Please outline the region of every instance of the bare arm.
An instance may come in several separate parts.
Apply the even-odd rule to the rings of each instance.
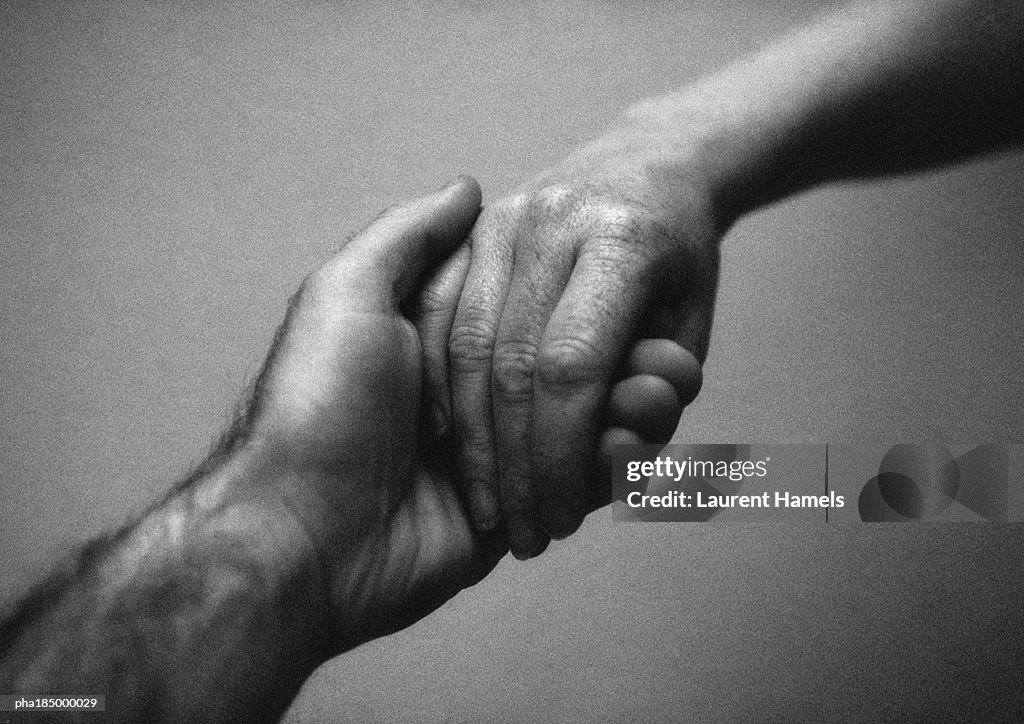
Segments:
[[[449,340],[453,426],[461,433],[460,480],[481,530],[504,524],[513,553],[522,558],[540,553],[550,540],[574,531],[586,513],[587,451],[614,370],[637,334],[674,339],[703,360],[708,348],[715,300],[721,236],[739,216],[769,202],[830,180],[917,169],[1022,142],[1024,127],[1018,108],[1024,105],[1024,4],[1016,0],[885,0],[853,4],[680,91],[639,103],[624,112],[607,132],[482,213],[472,235],[473,256]]]
[[[683,175],[696,165],[705,177],[717,210],[733,217],[814,184],[838,179],[905,172],[1024,142],[1024,4],[1013,0],[885,0],[854,4],[684,90],[638,104],[628,112],[626,126],[655,132],[647,152],[664,157]]]
[[[473,180],[462,179],[446,189],[383,214],[307,280],[294,298],[246,409],[215,455],[142,518],[111,538],[96,541],[36,589],[0,627],[0,691],[25,695],[104,694],[108,720],[128,722],[211,721],[277,721],[312,670],[330,657],[408,625],[487,573],[506,551],[501,541],[474,536],[442,464],[431,454],[431,439],[420,437],[420,337],[398,306],[419,288],[421,276],[464,239],[479,210],[480,190]]]
[[[231,500],[222,491],[260,488],[258,468],[222,457],[223,465],[180,489],[136,524],[110,539],[95,541],[36,588],[0,630],[0,686],[6,693],[47,694],[101,694],[106,697],[108,718],[113,721],[276,721],[310,673],[334,651],[339,642],[329,640],[325,583],[310,541],[285,509],[275,512],[271,500]],[[83,721],[96,715],[84,712]],[[66,722],[68,714],[54,716]]]

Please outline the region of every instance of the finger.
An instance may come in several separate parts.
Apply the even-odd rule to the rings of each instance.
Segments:
[[[702,386],[702,370],[700,364],[692,353],[681,345],[669,339],[642,339],[635,342],[628,355],[624,368],[625,376],[646,375],[654,375],[668,381],[675,391],[680,405],[684,407],[696,398]]]
[[[464,176],[437,192],[386,211],[355,237],[317,273],[319,280],[327,284],[328,289],[344,295],[348,311],[354,312],[396,308],[413,290],[425,270],[446,256],[466,238],[480,210],[481,191],[475,180]]]
[[[622,369],[624,377],[614,384],[609,396],[608,423],[638,431],[648,443],[663,444],[668,443],[678,424],[683,408],[693,400],[699,392],[702,381],[702,371],[695,357],[680,345],[668,339],[642,339],[633,343]]]
[[[603,405],[613,373],[618,367],[632,333],[650,299],[654,278],[640,247],[598,241],[582,251],[567,287],[547,326],[538,356],[532,423],[532,469],[542,523],[551,537],[565,537],[582,523],[589,495],[587,487],[593,476],[594,453]]]
[[[614,426],[609,426],[603,430],[598,442],[597,451],[597,461],[598,465],[597,480],[592,489],[587,508],[588,513],[612,502],[613,498],[612,472],[613,468],[613,455],[617,446],[622,445],[640,445],[645,442],[636,431]]]
[[[666,444],[675,432],[683,408],[675,389],[665,378],[653,375],[644,374],[632,376],[613,385],[609,398],[608,411],[608,424],[637,432],[647,442],[653,444]]]
[[[424,365],[424,397],[425,409],[429,411],[430,428],[435,438],[441,438],[448,433],[451,422],[451,397],[449,383],[448,342],[455,317],[459,299],[469,267],[471,253],[468,245],[463,245],[439,266],[425,283],[420,292],[411,316],[421,341]]]
[[[615,446],[620,445],[639,445],[645,442],[636,431],[612,425],[606,428],[601,434],[598,445],[599,466],[610,470]]]
[[[492,368],[493,419],[498,466],[500,500],[507,524],[513,554],[520,558],[539,554],[548,543],[549,537],[536,522],[537,499],[531,481],[530,429],[536,359],[546,325],[567,283],[574,264],[574,244],[563,236],[561,223],[554,228],[545,223],[541,228],[530,229],[517,239],[517,252],[508,295],[498,330]]]
[[[471,237],[472,257],[462,294],[459,300],[448,345],[452,411],[452,438],[455,444],[456,479],[469,509],[474,524],[480,531],[493,530],[500,520],[497,486],[497,462],[495,453],[491,401],[491,366],[498,323],[505,300],[513,258],[511,241],[500,219],[492,212],[482,217]]]
[[[611,475],[612,455],[616,444],[647,444],[662,445],[669,442],[677,427],[683,409],[699,392],[702,379],[700,366],[693,355],[676,343],[665,339],[641,339],[634,343],[622,368],[625,377],[614,384],[609,397],[606,428],[602,433],[598,446],[599,476],[592,500],[593,509],[612,501]]]

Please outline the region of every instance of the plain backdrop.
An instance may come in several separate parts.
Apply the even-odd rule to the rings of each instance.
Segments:
[[[449,2],[0,3],[0,597],[16,597],[68,545],[121,522],[201,460],[262,358],[292,290],[338,243],[386,205],[428,192],[461,172],[475,175],[492,201],[594,135],[631,101],[678,87],[755,48],[830,4],[816,2]],[[536,561],[505,560],[492,576],[414,627],[328,663],[311,680],[290,713],[293,721],[757,721],[1011,719],[1023,709],[1024,532],[1016,525],[617,525],[605,509]],[[745,218],[725,239],[721,291],[704,392],[682,419],[677,440],[701,442],[1023,442],[1024,155],[1007,153],[925,175],[822,188]]]

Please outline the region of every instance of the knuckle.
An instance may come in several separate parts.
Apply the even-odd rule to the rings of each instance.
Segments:
[[[664,236],[661,227],[650,212],[637,206],[614,202],[598,204],[591,211],[591,219],[595,230],[592,236],[594,241],[634,251],[643,251],[651,249]]]
[[[514,402],[523,402],[531,397],[537,354],[535,345],[525,342],[506,342],[496,346],[492,366],[492,382],[494,393],[499,399]]]
[[[704,281],[714,282],[717,277],[717,263],[714,249],[683,229],[664,224],[661,218],[644,207],[630,204],[614,203],[603,205],[592,214],[592,231],[578,254],[597,268],[616,273],[625,268],[632,270],[638,284],[659,285],[674,279],[676,286],[690,289]]]
[[[602,199],[600,203],[593,204],[590,211],[595,222],[613,229],[620,228],[633,231],[638,230],[642,231],[647,229],[648,225],[654,220],[654,215],[644,206],[637,202],[619,198],[612,199]]]
[[[600,350],[592,340],[582,336],[560,338],[543,346],[538,354],[535,373],[539,382],[547,388],[555,389],[572,390],[588,386],[600,381],[602,374],[601,355]]]
[[[477,368],[481,363],[489,361],[493,355],[495,335],[490,325],[481,320],[458,321],[453,328],[449,337],[448,350],[450,361],[455,372],[467,368]]]
[[[617,274],[624,271],[633,274],[644,276],[659,266],[657,256],[651,248],[631,240],[625,242],[621,239],[604,236],[590,238],[579,252],[579,260],[586,262],[588,266],[603,274]]]
[[[678,224],[670,221],[667,212],[638,199],[625,198],[603,199],[588,205],[588,221],[592,228],[591,239],[598,244],[602,243],[626,250],[631,250],[651,255],[676,257],[691,254],[698,245],[696,237]]]
[[[509,219],[535,226],[564,224],[577,214],[586,206],[588,193],[584,190],[569,184],[550,184],[511,196],[492,208],[495,219],[508,223]]]
[[[535,215],[548,219],[560,220],[577,212],[584,203],[583,193],[572,186],[564,184],[553,184],[538,189],[531,195],[528,203],[530,211]]]

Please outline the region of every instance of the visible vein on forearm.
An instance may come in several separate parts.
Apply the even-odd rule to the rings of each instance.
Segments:
[[[270,579],[267,566],[258,563],[248,542],[238,536],[229,515],[205,521],[186,498],[179,498],[137,524],[90,544],[37,587],[0,627],[4,655],[0,677],[4,690],[21,692],[86,691],[106,695],[114,705],[107,714],[116,720],[220,720],[280,713],[324,654],[311,645],[316,634],[308,630],[310,601],[308,581],[294,586]],[[115,691],[102,690],[114,681]]]

